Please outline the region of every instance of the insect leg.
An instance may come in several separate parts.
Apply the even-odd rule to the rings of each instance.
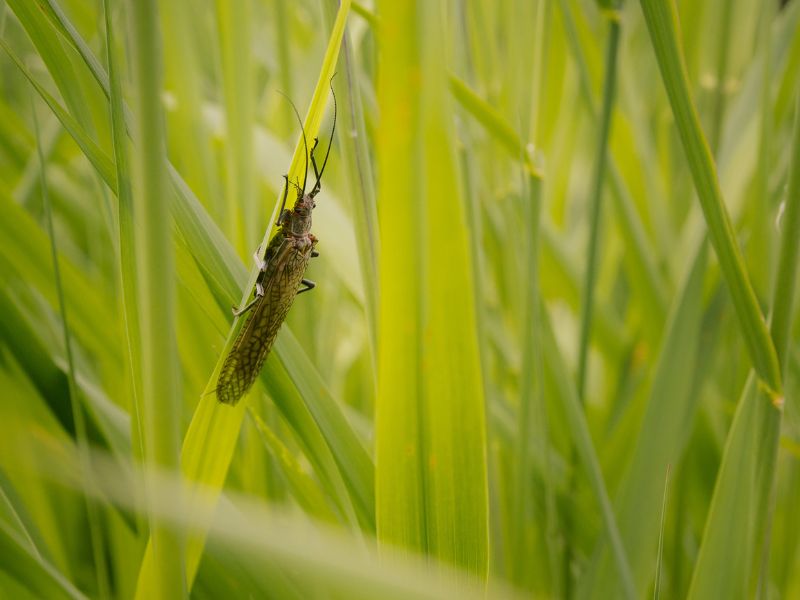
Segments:
[[[288,175],[284,175],[283,177],[285,180],[285,188],[280,211],[278,216],[277,225],[281,225],[284,215],[284,211],[288,194],[288,185],[289,187]]]
[[[314,143],[310,152],[310,158],[314,172],[317,181],[318,183],[320,175],[317,164],[315,159],[314,152],[319,142],[318,138],[314,138]],[[315,188],[316,190],[317,185],[316,183]]]
[[[311,151],[310,156],[311,161],[315,176],[316,180],[313,190],[315,194],[319,192],[321,187],[320,184],[320,179],[321,175],[318,168],[314,154],[314,150],[318,144],[318,138],[314,138],[314,144]]]
[[[260,300],[261,296],[257,295],[254,299],[242,308],[238,310],[236,307],[232,307],[233,316],[237,317],[247,312]]]
[[[306,287],[301,287],[298,291],[297,293],[298,295],[305,292],[309,291],[315,287],[316,283],[307,279],[302,279],[301,284]]]
[[[266,269],[267,262],[261,259],[260,255],[262,247],[263,246],[259,245],[253,256],[255,262],[261,272],[264,272]]]

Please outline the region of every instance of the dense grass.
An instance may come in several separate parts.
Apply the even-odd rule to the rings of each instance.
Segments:
[[[723,0],[394,2],[250,0],[148,1],[6,0],[0,6],[0,555],[0,595],[14,598],[297,597],[791,598],[800,595],[800,405],[800,328],[795,291],[800,251],[800,3]],[[251,294],[257,273],[250,254],[273,234],[285,174],[302,180],[305,158],[300,126],[282,92],[298,105],[306,135],[325,146],[332,127],[331,80],[339,108],[332,152],[313,219],[320,252],[306,274],[319,285],[296,300],[256,386],[236,408],[218,404],[213,393],[217,372],[241,324],[229,310]]]

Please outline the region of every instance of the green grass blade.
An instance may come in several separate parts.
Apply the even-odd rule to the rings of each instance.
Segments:
[[[138,441],[135,447],[140,457],[144,457],[142,423],[141,373],[139,361],[142,351],[141,347],[136,285],[135,248],[133,216],[133,202],[128,154],[128,140],[124,123],[123,98],[116,58],[116,45],[114,29],[108,4],[108,0],[104,0],[103,9],[105,20],[107,57],[110,91],[110,109],[112,125],[112,138],[116,171],[118,206],[117,214],[118,230],[118,245],[124,326],[127,345],[125,353],[129,367],[131,430],[131,439]]]
[[[603,92],[597,140],[597,149],[588,203],[589,215],[589,237],[586,252],[586,264],[581,295],[577,380],[576,387],[579,400],[585,406],[587,399],[586,385],[588,374],[588,364],[596,288],[600,261],[599,237],[602,213],[601,212],[604,184],[609,151],[609,144],[615,100],[619,41],[620,37],[619,15],[612,13],[609,22],[609,33],[605,55]],[[567,526],[564,568],[564,578],[566,594],[571,595],[572,568],[573,556],[571,524],[568,520]],[[569,493],[574,491],[571,483]]]
[[[381,292],[379,355],[379,389],[376,413],[376,481],[378,536],[381,543],[410,548],[458,565],[465,570],[485,578],[488,557],[485,429],[475,313],[465,210],[460,194],[447,107],[446,79],[441,60],[439,5],[383,2],[381,6],[382,72],[393,73],[379,82],[378,99],[382,122],[378,140],[379,186],[382,249],[380,268]],[[424,14],[427,27],[420,27],[417,12]]]
[[[696,407],[692,389],[699,346],[698,341],[701,327],[703,288],[707,251],[703,245],[686,280],[667,324],[662,348],[659,354],[645,411],[636,442],[630,453],[632,457],[615,499],[615,509],[638,592],[643,593],[652,575],[654,549],[658,535],[658,499],[663,490],[663,478],[668,466],[679,462],[681,446],[687,426],[692,423]],[[585,591],[599,598],[613,594],[616,578],[607,549],[603,548],[582,584]]]
[[[738,403],[737,410],[727,438],[701,543],[687,598],[694,600],[714,596],[729,598],[747,598],[752,584],[753,563],[755,559],[757,521],[765,516],[757,514],[760,496],[769,490],[759,488],[757,471],[775,439],[764,435],[774,428],[770,424],[776,412],[767,394],[756,382],[756,378],[751,375]]]
[[[51,564],[27,544],[26,540],[4,522],[0,521],[0,562],[6,571],[13,573],[31,590],[40,597],[57,599],[64,598],[75,600],[84,600],[88,597],[74,587],[70,581]]]
[[[115,192],[117,185],[113,163],[109,158],[86,133],[83,127],[60,104],[52,95],[48,93],[42,85],[38,83],[13,50],[4,39],[0,38],[0,45],[20,70],[30,82],[36,91],[48,105],[64,127],[70,134],[110,188]]]
[[[343,35],[347,15],[349,11],[349,1],[345,1],[341,6],[331,33],[327,50],[320,70],[320,74],[303,126],[307,140],[312,140],[317,136],[324,114],[329,92],[329,82],[333,76]],[[298,141],[290,166],[287,172],[290,181],[303,179],[308,158],[302,135]],[[206,393],[213,391],[216,386],[217,375],[245,320],[237,318],[234,322],[225,345],[206,388]],[[283,196],[283,189],[277,196],[268,227],[262,239],[261,251],[263,260],[267,245],[277,229],[277,219]],[[240,307],[252,296],[259,270],[255,265],[251,270],[250,276],[241,299]]]
[[[559,398],[558,406],[563,410],[578,457],[589,479],[589,483],[598,505],[611,547],[614,560],[621,582],[621,592],[627,598],[636,598],[635,587],[631,569],[601,469],[597,453],[593,445],[585,415],[576,392],[567,373],[567,369],[558,353],[558,348],[550,318],[543,306],[542,311],[543,345],[550,350],[544,354],[544,364],[545,376],[553,382]]]
[[[279,438],[252,409],[249,413],[264,443],[280,465],[282,473],[293,496],[305,513],[323,521],[335,522],[335,517],[322,491],[309,474],[305,472],[295,457]]]
[[[175,336],[175,278],[169,207],[164,200],[167,195],[166,149],[163,126],[160,46],[152,42],[160,36],[155,1],[137,1],[130,4],[132,27],[132,53],[134,96],[138,119],[135,137],[133,202],[137,300],[141,342],[142,402],[145,461],[150,470],[157,468],[178,472],[180,460],[181,396],[176,376],[179,366]],[[145,489],[149,514],[154,568],[147,581],[140,580],[139,586],[147,586],[157,598],[177,598],[185,594],[184,543],[180,534],[156,517],[155,510],[156,499],[151,475]]]
[[[251,46],[253,41],[251,32],[252,10],[249,2],[229,2],[225,0],[217,0],[215,4],[220,41],[221,65],[226,116],[227,135],[224,153],[226,166],[225,191],[227,212],[225,216],[226,232],[240,256],[249,256],[256,247],[257,224],[262,213],[257,204],[253,158],[253,119],[254,115],[253,90],[254,71],[252,67]]]
[[[712,589],[722,590],[728,597],[747,597],[752,593],[757,580],[760,552],[764,550],[764,536],[771,526],[770,493],[774,486],[783,401],[769,396],[761,386],[756,386],[751,378],[737,409],[728,437],[690,590],[690,598],[701,598]],[[788,365],[789,345],[797,283],[798,257],[800,253],[800,138],[800,94],[798,94],[795,122],[788,168],[789,178],[778,267],[774,290],[771,330],[782,365]],[[732,571],[735,576],[722,577]]]
[[[783,372],[787,371],[795,303],[797,292],[798,266],[800,262],[800,93],[797,93],[793,132],[790,151],[790,160],[787,167],[788,179],[787,191],[781,216],[778,225],[782,231],[778,266],[773,292],[773,304],[771,316],[770,329]]]
[[[526,245],[528,271],[525,289],[526,296],[525,335],[522,351],[522,377],[516,441],[516,475],[513,488],[515,497],[513,522],[517,523],[517,530],[513,532],[515,548],[515,559],[512,572],[515,583],[524,584],[527,572],[531,571],[530,558],[527,551],[530,546],[528,522],[534,495],[534,491],[530,476],[535,458],[534,448],[538,437],[546,449],[548,442],[546,438],[547,416],[543,395],[542,380],[542,349],[538,311],[536,309],[541,303],[539,284],[539,257],[540,223],[542,207],[542,181],[530,176],[528,183],[530,189],[525,208],[525,215],[529,238]],[[551,563],[557,560],[555,555],[548,557]],[[548,489],[544,492],[549,495],[552,490]]]
[[[669,488],[670,467],[668,465],[664,483],[664,490],[662,499],[658,546],[656,564],[656,571],[654,581],[654,600],[658,600],[660,592],[660,585],[663,560],[664,534],[664,528],[666,517],[667,504]]]
[[[368,141],[361,90],[358,86],[358,64],[350,31],[346,31],[343,38],[340,65],[341,74],[334,81],[334,87],[341,109],[337,134],[341,159],[349,182],[350,204],[352,208],[361,275],[365,298],[364,302],[368,323],[373,363],[377,340],[378,281],[378,265],[380,246],[373,166]],[[326,18],[331,21],[339,1],[327,0],[324,4]]]
[[[41,149],[39,127],[34,108],[34,121],[37,145],[37,153],[40,165],[40,177],[45,220],[50,241],[51,259],[53,264],[54,284],[57,293],[67,365],[67,377],[70,405],[75,426],[76,442],[80,450],[81,464],[89,471],[89,461],[86,420],[78,393],[73,345],[59,263],[56,236],[53,224],[52,208],[48,188],[45,159]],[[84,495],[97,588],[97,592],[100,597],[108,597],[110,593],[108,578],[108,570],[105,558],[98,508],[95,501]]]
[[[641,4],[663,80],[708,228],[710,238],[716,252],[722,272],[730,292],[745,342],[756,372],[774,395],[780,396],[782,388],[780,370],[774,346],[745,269],[744,262],[724,203],[712,157],[701,128],[698,115],[690,97],[688,78],[677,35],[677,16],[674,0],[641,0]]]
[[[218,372],[243,320],[237,320],[228,335],[228,339],[206,387],[205,392],[194,414],[183,443],[183,471],[188,479],[204,484],[212,489],[220,489],[224,481],[244,414],[246,399],[234,407],[220,405],[212,392],[216,386]],[[328,93],[329,80],[333,74],[350,2],[343,2],[331,35],[315,91],[304,126],[307,136],[313,138],[319,129]],[[208,231],[217,231],[199,204],[179,202],[178,222],[185,221],[192,222],[192,234],[189,238],[190,246],[198,250],[205,248],[206,253],[217,254],[215,261],[219,263],[219,248],[228,246],[224,243],[214,244],[208,240]],[[187,549],[186,574],[189,585],[194,580],[204,544],[204,534],[200,532],[193,536]],[[145,598],[150,596],[149,575],[156,566],[150,544],[143,560],[137,597]],[[298,144],[288,173],[291,180],[301,174],[305,164],[305,151],[301,139]],[[271,226],[263,237],[265,242],[271,237],[281,199],[279,194],[270,222]],[[255,285],[257,269],[253,270],[245,288],[244,299],[250,295]],[[223,268],[216,269],[235,279],[236,268]],[[191,239],[198,235],[201,243],[194,245]],[[184,199],[190,195],[185,187]],[[280,355],[276,342],[276,353]],[[199,261],[203,259],[195,253]]]
[[[468,87],[466,83],[454,75],[449,75],[449,83],[451,92],[456,100],[508,151],[510,155],[516,159],[521,159],[528,170],[537,178],[541,178],[541,173],[538,173],[531,163],[528,150],[519,135],[488,102],[484,100]]]
[[[598,146],[589,202],[590,209],[590,235],[587,250],[587,263],[582,291],[578,370],[577,379],[577,390],[581,402],[585,402],[585,388],[587,376],[589,347],[596,281],[599,267],[599,240],[601,213],[601,207],[606,167],[608,160],[608,142],[611,130],[611,125],[615,94],[620,28],[618,15],[613,15],[610,19],[608,44],[606,49],[605,74],[603,89],[603,98],[599,123]]]
[[[664,284],[656,266],[656,258],[648,244],[641,219],[636,210],[633,199],[613,156],[609,156],[610,177],[609,182],[619,221],[620,230],[631,250],[627,255],[635,266],[637,275],[631,283],[642,287],[644,297],[648,304],[657,310],[653,320],[660,321],[666,313],[666,293]],[[581,95],[594,119],[599,120],[599,111],[593,96],[587,59],[577,31],[572,10],[566,0],[559,0],[558,5],[562,14],[568,45],[577,64]]]

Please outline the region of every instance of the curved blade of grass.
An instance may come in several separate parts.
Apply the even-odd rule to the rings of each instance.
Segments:
[[[93,165],[109,187],[116,193],[117,187],[114,166],[111,160],[85,132],[84,128],[59,103],[33,76],[24,64],[4,39],[0,37],[0,45],[32,85],[37,92],[47,104]]]
[[[522,159],[525,167],[535,178],[542,179],[542,174],[536,170],[531,161],[528,150],[519,135],[493,107],[474,92],[460,79],[454,75],[449,75],[449,84],[451,92],[456,100],[486,128],[514,159]]]
[[[414,549],[460,566],[464,570],[481,577],[486,575],[488,554],[485,420],[465,207],[460,194],[447,101],[446,76],[442,63],[442,33],[438,3],[388,2],[381,3],[381,74],[378,95],[381,117],[378,145],[382,253],[380,258],[379,389],[376,410],[376,496],[379,542]]]
[[[663,80],[708,228],[710,238],[716,252],[722,272],[729,289],[747,348],[757,374],[769,389],[773,398],[780,397],[782,388],[780,370],[775,349],[745,269],[744,263],[729,216],[725,207],[712,157],[701,128],[698,115],[690,97],[688,78],[677,35],[677,13],[673,0],[641,0],[641,4]]]
[[[751,377],[739,402],[727,440],[689,593],[689,598],[705,598],[709,593],[720,594],[730,598],[752,596],[757,580],[760,552],[764,547],[764,533],[770,526],[770,495],[773,490],[783,403],[783,398],[778,399],[756,384]],[[800,253],[800,94],[798,94],[789,166],[789,179],[778,269],[773,292],[772,335],[783,370],[787,367],[798,274],[798,257]]]

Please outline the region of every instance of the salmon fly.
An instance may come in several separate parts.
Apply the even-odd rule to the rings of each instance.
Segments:
[[[319,255],[315,248],[318,239],[310,232],[312,225],[312,212],[315,206],[315,198],[321,189],[321,180],[329,156],[336,124],[336,99],[331,86],[334,105],[333,125],[329,145],[320,169],[313,154],[319,142],[316,137],[309,153],[304,130],[303,139],[306,156],[305,172],[302,187],[285,176],[284,196],[277,223],[279,229],[267,245],[264,261],[261,257],[261,246],[255,251],[254,258],[259,270],[253,298],[240,308],[233,307],[234,317],[249,314],[221,368],[216,387],[216,394],[219,401],[226,404],[235,405],[251,386],[261,370],[279,331],[297,295],[314,289],[315,283],[303,277],[310,259]],[[290,184],[297,190],[296,201],[291,209],[285,208]],[[313,188],[306,194],[309,159],[316,179]],[[300,122],[299,112],[291,105]]]

